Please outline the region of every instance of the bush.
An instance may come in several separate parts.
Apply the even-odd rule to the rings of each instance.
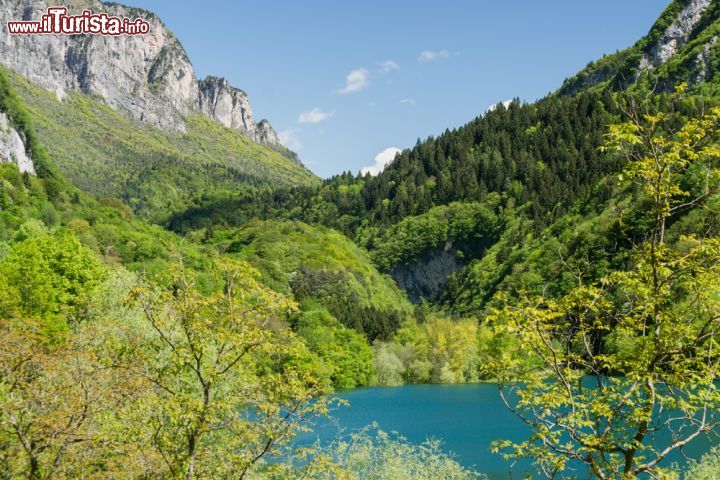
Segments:
[[[28,237],[11,245],[9,250],[0,263],[0,276],[6,279],[9,287],[0,292],[5,304],[23,315],[46,317],[62,314],[69,319],[78,319],[83,316],[95,289],[106,278],[106,271],[93,252],[81,244],[75,236],[68,231],[61,231],[52,236],[38,229],[43,225],[37,222],[38,231],[27,233]],[[32,223],[27,221],[24,226]]]
[[[337,388],[352,388],[368,384],[373,372],[372,351],[364,336],[357,332],[344,326],[324,308],[315,302],[307,301],[302,303],[302,312],[296,316],[293,322],[294,329],[305,341],[311,351],[319,356],[328,369],[333,385]]]
[[[390,434],[373,425],[347,437],[338,440],[320,451],[337,470],[333,468],[309,472],[308,477],[323,479],[345,478],[353,480],[404,480],[409,479],[438,480],[458,480],[487,479],[484,475],[460,465],[452,456],[441,451],[441,442],[434,440],[428,440],[419,445],[412,444],[405,438],[394,433]],[[338,475],[338,470],[343,476]]]
[[[720,447],[714,447],[711,451],[705,454],[699,462],[692,462],[684,475],[684,480],[715,480],[720,478]]]

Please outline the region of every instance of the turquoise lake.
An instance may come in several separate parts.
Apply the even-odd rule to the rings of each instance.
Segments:
[[[416,385],[388,388],[364,388],[341,393],[335,396],[348,400],[351,406],[334,409],[331,420],[323,420],[317,424],[313,436],[324,442],[338,437],[338,424],[346,431],[356,431],[376,421],[385,432],[396,432],[413,442],[419,443],[430,437],[442,440],[444,450],[455,454],[457,461],[488,475],[491,480],[523,478],[523,474],[530,468],[528,463],[516,465],[511,472],[510,465],[499,455],[488,452],[491,442],[500,438],[518,441],[527,437],[529,429],[503,405],[495,384],[475,384],[471,385]],[[690,444],[684,453],[692,458],[698,457],[709,448],[709,442],[705,437]],[[679,454],[668,460],[665,465],[675,462],[685,463]],[[305,435],[300,441],[304,443],[310,439]]]

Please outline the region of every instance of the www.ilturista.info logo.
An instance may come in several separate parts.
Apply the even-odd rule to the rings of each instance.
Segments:
[[[40,21],[7,21],[7,30],[12,35],[25,35],[56,34],[67,35],[88,34],[113,36],[126,35],[143,35],[148,33],[150,29],[150,24],[142,18],[131,19],[112,16],[104,12],[95,14],[88,10],[84,10],[80,15],[67,15],[67,7],[52,7],[47,9],[47,13],[41,17]]]

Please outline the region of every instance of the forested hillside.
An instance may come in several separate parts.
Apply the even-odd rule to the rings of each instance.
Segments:
[[[476,474],[453,461],[434,444],[417,446],[377,431],[372,435],[357,433],[353,445],[341,444],[305,451],[297,464],[290,440],[313,419],[326,414],[331,390],[380,383],[371,339],[391,339],[402,323],[413,322],[413,308],[390,279],[376,271],[365,252],[336,231],[294,222],[258,222],[239,229],[222,229],[185,239],[140,219],[118,199],[97,200],[72,184],[54,164],[54,149],[45,149],[34,126],[44,120],[14,90],[8,75],[0,69],[0,112],[8,117],[9,126],[19,132],[38,175],[20,172],[12,161],[0,164],[0,393],[0,470],[6,478],[74,478],[90,474],[100,478],[174,478],[178,472],[193,471],[201,478],[251,472],[255,478],[290,478],[299,476],[359,478],[375,456],[393,456],[400,448],[406,455],[391,468],[410,472],[439,470],[457,478],[477,478]],[[75,100],[123,123],[110,111],[78,96]]]
[[[259,202],[268,206],[252,205],[248,208],[288,210],[311,221],[324,223],[361,238],[363,229],[383,228],[407,216],[425,213],[435,205],[442,205],[455,201],[483,201],[490,192],[504,193],[522,204],[529,202],[532,217],[541,221],[563,212],[576,199],[587,192],[595,182],[619,166],[597,152],[607,125],[617,118],[617,108],[609,92],[580,95],[570,98],[551,97],[534,104],[513,103],[507,108],[502,106],[460,128],[429,139],[402,153],[378,176],[354,176],[348,173],[330,179],[318,190],[300,188],[270,192]],[[230,222],[237,208],[243,209],[243,200],[220,199],[215,207],[212,199],[201,202],[197,217],[211,218],[227,216]],[[195,211],[191,210],[175,220],[175,224],[190,223]]]
[[[544,229],[557,233],[557,222],[565,223],[584,205],[607,201],[614,193],[612,175],[623,169],[624,159],[600,151],[609,125],[625,119],[639,105],[651,112],[678,112],[679,116],[693,117],[716,103],[715,78],[681,66],[702,61],[707,72],[716,72],[713,62],[718,2],[692,0],[672,2],[647,35],[630,49],[602,59],[573,77],[558,92],[529,105],[516,100],[506,108],[503,104],[459,128],[428,139],[401,153],[379,176],[344,174],[326,180],[321,187],[298,187],[263,190],[259,195],[213,193],[196,196],[186,210],[173,215],[168,224],[174,231],[203,228],[213,224],[242,224],[250,218],[288,218],[323,224],[339,230],[370,250],[379,268],[393,275],[415,298],[438,298],[448,284],[458,285],[469,273],[474,259],[493,263],[493,267],[483,273],[485,285],[477,292],[466,292],[477,306],[486,304],[499,284],[517,282],[511,274],[518,261],[518,251],[528,248],[528,235],[542,238]],[[433,208],[454,202],[480,202],[512,212],[503,222],[484,229],[437,235],[429,242],[426,234],[408,237],[401,252],[387,258],[402,223],[427,225],[439,219],[431,213]],[[690,99],[681,104],[671,94],[674,86],[687,82]],[[501,239],[494,247],[472,248],[467,242],[469,238]],[[444,279],[431,286],[422,278],[428,269]],[[438,259],[442,249],[450,247],[457,259]],[[595,69],[612,71],[615,79],[594,73]],[[631,73],[617,70],[619,64],[635,66]],[[456,291],[444,296],[452,303],[456,303]],[[617,80],[634,74],[632,83]],[[450,280],[456,272],[461,278]],[[646,58],[641,69],[640,58]]]
[[[645,38],[629,49],[596,61],[552,94],[531,104],[516,100],[403,151],[377,176],[344,173],[321,182],[281,147],[264,146],[199,114],[182,117],[187,132],[163,132],[122,114],[89,95],[69,91],[63,101],[13,72],[0,67],[0,108],[9,134],[16,133],[35,170],[20,171],[12,156],[0,163],[0,459],[0,478],[349,478],[481,478],[430,443],[418,447],[380,432],[355,434],[346,441],[297,449],[292,440],[333,409],[332,391],[364,386],[497,381],[506,402],[534,434],[521,442],[498,440],[492,448],[512,459],[527,457],[551,479],[582,465],[597,478],[681,478],[677,467],[660,462],[695,438],[718,431],[720,359],[717,336],[720,331],[720,96],[716,95],[718,0],[673,1]],[[687,475],[717,475],[717,450]]]

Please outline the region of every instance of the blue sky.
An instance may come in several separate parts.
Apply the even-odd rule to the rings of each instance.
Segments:
[[[537,1],[525,0],[409,1],[225,1],[125,0],[129,4],[155,11],[183,43],[199,77],[218,74],[248,93],[258,120],[267,117],[289,147],[295,149],[308,167],[323,178],[349,169],[354,173],[373,163],[380,151],[391,157],[392,148],[408,148],[418,140],[463,125],[497,102],[516,97],[530,102],[558,88],[564,79],[584,67],[589,61],[629,46],[646,33],[669,0]]]

